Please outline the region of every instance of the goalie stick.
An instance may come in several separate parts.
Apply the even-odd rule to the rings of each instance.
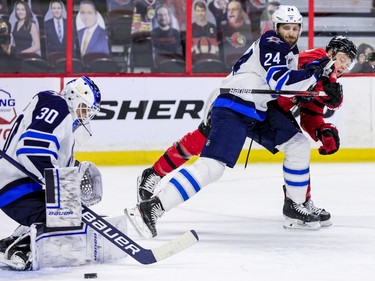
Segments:
[[[188,231],[171,241],[153,249],[145,249],[119,230],[89,208],[83,205],[82,206],[82,221],[88,225],[99,233],[105,238],[124,252],[142,264],[152,264],[172,256],[182,251],[198,242],[199,238],[196,232],[193,230]],[[25,167],[5,153],[4,151],[0,149],[0,156],[6,160],[21,171],[26,175],[39,184],[44,185],[44,183],[38,179],[35,175],[28,171]]]

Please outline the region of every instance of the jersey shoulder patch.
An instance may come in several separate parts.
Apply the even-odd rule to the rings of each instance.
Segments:
[[[288,44],[279,36],[272,30],[268,31],[261,36],[259,45],[260,49],[268,49],[276,51],[286,55],[290,52],[290,48]]]

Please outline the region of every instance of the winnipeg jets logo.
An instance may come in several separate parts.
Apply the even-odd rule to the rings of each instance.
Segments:
[[[278,44],[283,43],[283,42],[280,38],[273,36],[271,36],[267,38],[268,42],[272,42]]]

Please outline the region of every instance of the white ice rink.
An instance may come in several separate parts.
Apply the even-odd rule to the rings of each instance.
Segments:
[[[195,229],[200,237],[200,242],[177,255],[153,265],[144,266],[129,257],[114,264],[89,265],[84,267],[49,269],[32,272],[13,272],[0,267],[0,280],[83,280],[84,273],[97,272],[98,280],[145,281],[191,281],[195,280],[232,281],[293,281],[297,280],[310,281],[373,281],[375,277],[375,163],[312,164],[311,169],[313,198],[317,206],[322,206],[332,213],[333,226],[319,231],[297,231],[282,229],[282,211],[283,201],[281,164],[251,164],[244,170],[243,166],[227,169],[223,177],[217,182],[207,187],[189,201],[165,214],[158,222],[158,237],[152,241],[140,239],[129,224],[128,235],[145,248],[154,248],[190,229]],[[124,207],[131,207],[135,204],[136,196],[135,186],[136,178],[145,167],[101,167],[105,188],[103,202],[93,208],[97,213],[112,216],[122,214]],[[0,211],[0,237],[8,236],[17,225]]]

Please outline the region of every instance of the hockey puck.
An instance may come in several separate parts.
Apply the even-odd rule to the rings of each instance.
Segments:
[[[97,277],[97,273],[85,273],[84,276],[85,279],[96,279]]]

